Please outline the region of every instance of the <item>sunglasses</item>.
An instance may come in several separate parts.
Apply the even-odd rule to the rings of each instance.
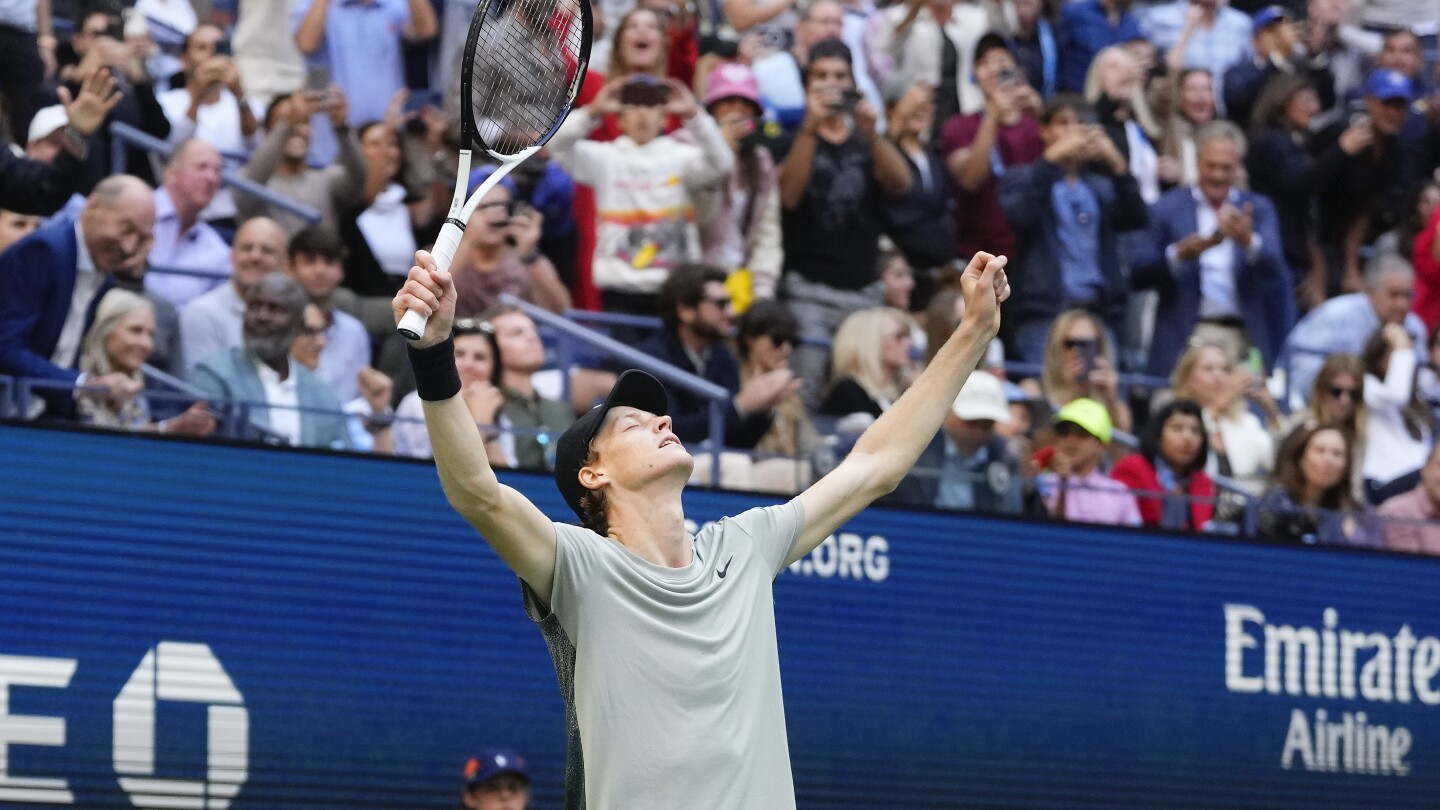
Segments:
[[[728,309],[732,303],[732,299],[729,297],[722,297],[720,298],[706,298],[702,299],[702,303],[707,303],[712,304],[722,309]]]
[[[1331,386],[1328,391],[1330,397],[1337,399],[1344,398],[1352,400],[1357,399],[1359,393],[1358,389],[1345,387]]]
[[[798,345],[798,338],[793,335],[775,335],[773,334],[768,336],[772,343],[777,347],[789,346],[794,347]]]
[[[475,318],[461,318],[454,321],[452,329],[452,332],[456,334],[463,333],[479,333],[494,334],[495,330],[493,324],[486,320]]]
[[[1084,347],[1094,346],[1099,341],[1087,338],[1081,339],[1065,338],[1062,344],[1063,348],[1067,350],[1077,350]]]

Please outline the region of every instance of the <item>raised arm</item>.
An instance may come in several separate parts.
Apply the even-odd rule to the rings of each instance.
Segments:
[[[899,400],[863,433],[848,456],[834,470],[797,497],[805,516],[805,525],[785,564],[798,560],[870,503],[895,489],[934,438],[968,377],[977,367],[1000,326],[999,304],[1009,296],[1009,286],[1004,269],[1007,259],[982,252],[975,255],[961,276],[967,312],[959,328],[952,334],[929,365]]]
[[[411,342],[411,358],[424,411],[425,420],[442,486],[452,507],[476,529],[503,560],[548,604],[552,589],[556,557],[556,537],[553,523],[519,492],[500,483],[489,463],[482,436],[460,391],[449,339],[457,295],[450,273],[439,271],[433,258],[427,251],[418,251],[405,285],[391,302],[397,323],[406,310],[414,309],[430,317],[423,339]]]

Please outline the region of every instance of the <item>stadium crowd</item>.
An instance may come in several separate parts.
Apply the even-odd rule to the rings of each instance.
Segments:
[[[594,8],[596,41],[578,105],[545,149],[488,193],[469,222],[453,266],[459,295],[455,350],[465,396],[496,467],[545,468],[552,437],[606,392],[621,365],[584,345],[555,367],[537,313],[559,313],[724,389],[723,450],[709,445],[711,400],[679,387],[671,392],[676,434],[697,452],[696,482],[790,493],[823,473],[872,419],[885,411],[964,314],[957,272],[976,250],[1008,254],[1012,292],[1002,332],[916,471],[890,498],[901,504],[1196,531],[1243,531],[1288,542],[1357,545],[1440,554],[1440,460],[1433,448],[1440,403],[1440,6],[1432,0],[1175,0],[1144,5],[1126,0],[909,0],[878,6],[868,0],[603,0]],[[7,145],[0,152],[0,377],[10,377],[21,417],[187,436],[227,435],[284,444],[427,457],[430,449],[389,304],[417,250],[433,243],[453,191],[459,141],[459,61],[474,0],[139,0],[135,3],[0,0],[0,94]],[[484,165],[467,178],[473,190],[494,167]]]

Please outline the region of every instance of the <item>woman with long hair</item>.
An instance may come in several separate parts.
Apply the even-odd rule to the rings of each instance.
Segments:
[[[1141,443],[1140,452],[1129,455],[1112,468],[1111,477],[1128,485],[1134,493],[1144,525],[1191,531],[1203,531],[1213,518],[1215,486],[1205,470],[1208,453],[1207,433],[1200,404],[1188,399],[1177,399],[1164,406],[1154,417]]]
[[[1094,106],[1097,120],[1125,159],[1146,203],[1153,204],[1161,194],[1158,174],[1159,156],[1153,144],[1159,136],[1160,130],[1150,110],[1143,87],[1144,76],[1141,67],[1131,52],[1122,45],[1114,45],[1101,50],[1092,62],[1086,78],[1084,97]]]
[[[1320,108],[1318,92],[1307,77],[1281,73],[1267,82],[1256,103],[1253,113],[1250,148],[1245,158],[1252,190],[1270,198],[1275,203],[1284,255],[1288,264],[1297,274],[1308,271],[1317,259],[1312,210],[1315,192],[1321,177],[1333,170],[1344,157],[1338,149],[1317,157],[1311,153],[1311,125]]]
[[[462,318],[455,321],[452,331],[457,371],[461,384],[461,394],[475,422],[484,429],[484,447],[491,466],[515,467],[513,435],[502,430],[500,411],[505,399],[500,389],[501,372],[500,349],[493,324],[473,318]],[[429,459],[433,454],[418,393],[412,391],[400,403],[395,412],[396,421],[392,430],[395,455]]]
[[[1434,436],[1431,414],[1420,399],[1416,383],[1417,359],[1413,338],[1399,324],[1387,324],[1370,337],[1360,357],[1365,370],[1364,397],[1368,412],[1366,427],[1367,442],[1364,455],[1360,456],[1367,502],[1377,505],[1389,497],[1411,489],[1418,481],[1420,468],[1425,464]]]
[[[837,330],[833,343],[831,385],[819,409],[822,414],[839,417],[862,413],[876,419],[897,400],[907,384],[906,373],[910,366],[911,322],[904,312],[889,307],[878,307],[858,311],[848,316]]]
[[[96,308],[94,321],[83,339],[79,368],[87,376],[97,378],[116,373],[128,376],[143,388],[144,382],[143,367],[154,348],[155,314],[152,304],[141,295],[123,289],[113,289],[106,293]],[[190,436],[209,436],[217,424],[203,401],[196,403],[176,417],[158,422],[152,419],[149,404],[143,394],[118,400],[107,394],[85,392],[77,396],[77,412],[81,423],[102,427]]]
[[[1345,430],[1334,424],[1303,428],[1283,446],[1277,458],[1276,471],[1270,487],[1258,504],[1257,531],[1262,538],[1294,543],[1379,547],[1382,543],[1379,528],[1372,514],[1362,511],[1351,484],[1354,452]]]
[[[1280,412],[1258,375],[1238,367],[1233,357],[1218,346],[1202,344],[1188,349],[1178,361],[1172,379],[1175,398],[1194,400],[1201,407],[1210,453],[1205,465],[1209,474],[1228,477],[1252,494],[1259,495],[1274,465],[1275,443],[1271,430],[1280,430]],[[1268,426],[1249,408],[1253,403],[1266,414]]]
[[[1200,127],[1217,117],[1212,75],[1205,68],[1187,68],[1178,72],[1173,80],[1165,79],[1173,97],[1169,102],[1172,109],[1164,121],[1157,175],[1162,183],[1171,186],[1190,186],[1198,181],[1195,134]]]
[[[1131,410],[1119,395],[1119,377],[1115,367],[1115,349],[1112,338],[1098,317],[1086,310],[1074,309],[1061,313],[1052,324],[1048,334],[1041,379],[1042,393],[1056,411],[1077,398],[1091,398],[1105,405],[1115,429],[1129,431],[1133,423]]]

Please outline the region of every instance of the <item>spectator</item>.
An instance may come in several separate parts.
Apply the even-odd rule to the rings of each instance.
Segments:
[[[1139,186],[1141,196],[1148,205],[1159,199],[1158,154],[1152,144],[1159,134],[1159,128],[1150,113],[1143,85],[1143,72],[1129,49],[1123,46],[1112,46],[1100,52],[1087,75],[1085,97],[1094,107],[1096,119],[1116,148]]]
[[[554,440],[575,418],[568,404],[540,396],[531,377],[543,368],[546,362],[545,348],[531,318],[518,308],[502,306],[483,314],[481,319],[493,325],[499,351],[497,362],[500,366],[500,387],[505,400],[501,410],[502,419],[518,431],[513,437],[515,466],[532,470],[553,468],[553,458],[547,455],[547,449],[553,446]]]
[[[1141,36],[1140,24],[1131,10],[1132,0],[1079,0],[1061,4],[1059,24],[1059,39],[1060,65],[1057,87],[1060,91],[1077,93],[1083,90],[1087,73],[1097,54],[1107,47],[1130,41]]]
[[[357,142],[348,131],[345,94],[333,88],[326,94],[295,93],[272,104],[266,116],[267,135],[245,166],[244,176],[281,196],[321,212],[321,226],[333,234],[338,234],[338,213],[350,201],[358,197],[366,181],[366,166]],[[317,170],[307,165],[312,136],[311,117],[323,107],[340,139],[338,160],[333,164]],[[308,224],[295,215],[271,207],[258,197],[242,193],[235,195],[239,220],[262,215],[271,217],[292,237]]]
[[[1346,293],[1361,291],[1360,248],[1403,219],[1405,206],[1423,177],[1421,147],[1403,133],[1414,96],[1411,80],[1396,71],[1376,70],[1366,81],[1362,112],[1356,111],[1352,120],[1337,121],[1316,136],[1316,150],[1321,153],[1337,147],[1345,153],[1333,171],[1321,180],[1318,190],[1318,235],[1328,274],[1323,280],[1312,272],[1303,295],[1314,303],[1337,288]]]
[[[300,89],[305,76],[301,56],[293,38],[276,32],[277,22],[290,19],[292,4],[286,0],[237,0],[233,44],[234,57],[245,87],[260,102],[267,105],[277,98],[285,96]]]
[[[1391,230],[1377,237],[1373,247],[1373,251],[1396,253],[1414,264],[1414,248],[1417,238],[1424,229],[1436,208],[1440,206],[1440,179],[1433,178],[1426,181],[1416,189],[1407,208],[1407,215]],[[1417,272],[1417,299],[1419,285]],[[1420,309],[1417,304],[1415,311],[1419,313]]]
[[[257,217],[247,221],[236,233],[231,253],[232,271],[228,281],[189,302],[180,312],[180,326],[184,353],[183,366],[187,373],[201,361],[218,352],[241,347],[246,298],[250,288],[266,275],[285,270],[287,242],[283,231],[277,223],[265,217]]]
[[[915,0],[897,4],[884,12],[886,24],[880,46],[888,51],[896,68],[892,78],[908,84],[923,83],[935,89],[935,120],[942,122],[959,113],[976,113],[984,107],[983,95],[970,79],[974,69],[976,45],[989,28],[989,18],[981,4],[964,0]]]
[[[250,288],[246,300],[242,347],[214,354],[193,368],[190,382],[215,401],[248,404],[249,427],[262,438],[297,446],[349,449],[351,445],[339,398],[329,385],[290,357],[290,347],[303,328],[303,314],[308,298],[305,290],[291,277],[276,273],[265,276]]]
[[[892,248],[886,247],[880,251],[878,262],[878,274],[884,290],[884,305],[907,313],[925,308],[911,307],[916,287],[915,273],[903,254]],[[925,332],[919,328],[917,323],[912,330],[912,343],[921,350],[926,349]]]
[[[919,271],[924,281],[913,307],[922,310],[934,290],[934,281],[940,269],[955,262],[956,241],[953,230],[953,195],[945,164],[938,151],[929,145],[935,117],[932,89],[923,83],[906,87],[891,86],[886,89],[888,123],[886,134],[905,159],[910,181],[909,191],[900,196],[886,199],[882,206],[884,229],[909,266]],[[908,300],[901,308],[909,312],[913,308]]]
[[[215,147],[201,140],[192,139],[179,145],[171,155],[164,174],[164,186],[155,191],[156,224],[149,259],[152,270],[147,286],[177,307],[182,307],[191,300],[223,283],[220,278],[207,278],[167,273],[173,269],[212,273],[223,277],[231,267],[231,248],[214,228],[200,219],[201,212],[211,204],[219,190],[222,159]]]
[[[15,3],[7,3],[0,11],[0,104],[3,108],[11,140],[17,139],[27,131],[31,117],[36,109],[33,98],[35,90],[54,75],[57,67],[55,51],[57,43],[53,28],[50,3],[37,0],[22,0]]]
[[[1334,77],[1336,97],[1342,100],[1363,83],[1367,66],[1382,50],[1382,36],[1353,24],[1354,17],[1351,0],[1308,0],[1302,36],[1305,52],[1311,57],[1317,59],[1323,58],[1328,64]]]
[[[1301,76],[1308,78],[1316,94],[1321,109],[1328,109],[1335,104],[1334,78],[1323,57],[1313,60],[1298,56],[1300,32],[1288,10],[1284,6],[1270,5],[1253,16],[1252,55],[1232,66],[1224,76],[1224,104],[1228,118],[1244,127],[1250,124],[1255,104],[1267,84],[1280,75]]]
[[[1112,478],[1127,485],[1135,495],[1144,525],[1192,532],[1207,531],[1215,510],[1215,485],[1205,470],[1209,447],[1200,405],[1189,399],[1177,399],[1162,408],[1152,420],[1138,453],[1134,453],[1117,462],[1111,473]]]
[[[1383,29],[1381,50],[1376,60],[1376,68],[1399,72],[1411,80],[1416,97],[1425,96],[1435,89],[1430,77],[1426,75],[1427,62],[1420,37],[1411,27],[1419,20],[1412,20],[1399,26],[1388,26]],[[1431,25],[1439,27],[1440,17],[1432,9],[1429,19]]]
[[[751,450],[772,430],[776,407],[799,387],[786,363],[741,384],[739,361],[724,343],[732,328],[733,305],[724,285],[725,273],[717,268],[701,265],[683,265],[672,273],[660,290],[660,313],[665,328],[638,344],[637,349],[724,388],[733,395],[725,413],[725,447]],[[673,431],[682,442],[697,443],[709,438],[709,402],[695,395],[672,388],[670,412]]]
[[[514,434],[499,429],[508,425],[500,416],[500,410],[506,399],[500,390],[501,376],[500,353],[493,324],[473,318],[456,319],[452,330],[457,370],[461,383],[461,393],[476,424],[492,428],[484,433],[486,455],[492,466],[506,468],[516,466],[514,455]],[[400,403],[395,412],[396,424],[393,429],[394,453],[399,456],[429,459],[433,454],[418,392],[411,391]]]
[[[1285,353],[1289,360],[1290,391],[1296,392],[1308,391],[1324,358],[1337,353],[1361,354],[1367,339],[1385,324],[1393,323],[1402,324],[1417,344],[1424,344],[1427,332],[1421,319],[1410,311],[1415,289],[1415,275],[1410,265],[1397,255],[1382,255],[1370,259],[1364,279],[1365,291],[1341,296],[1328,300],[1305,316],[1290,333],[1285,344]]]
[[[1282,445],[1273,484],[1258,504],[1257,531],[1260,537],[1284,542],[1327,545],[1380,546],[1381,540],[1373,516],[1360,510],[1351,488],[1354,454],[1346,434],[1337,427],[1323,425],[1304,429],[1293,439]]]
[[[705,108],[715,119],[734,155],[734,167],[726,183],[720,187],[717,212],[709,218],[701,232],[704,262],[727,269],[743,268],[749,271],[752,300],[762,300],[774,298],[783,261],[778,174],[773,155],[759,140],[765,125],[758,88],[753,72],[743,64],[728,61],[716,67],[710,74],[705,95]]]
[[[1364,455],[1359,457],[1365,486],[1366,500],[1372,505],[1379,505],[1389,497],[1411,489],[1416,482],[1434,439],[1434,428],[1429,411],[1420,400],[1416,383],[1417,357],[1414,339],[1399,324],[1386,324],[1368,339],[1361,358],[1365,369],[1364,393],[1368,416],[1365,428],[1366,445]]]
[[[0,255],[0,356],[0,374],[52,380],[78,385],[105,387],[118,401],[138,394],[139,386],[125,374],[108,374],[93,378],[75,370],[83,336],[99,298],[113,283],[111,276],[124,267],[143,267],[154,223],[154,208],[150,189],[135,177],[120,175],[102,180],[91,194],[77,220],[63,218],[44,226]]]
[[[1110,442],[1113,428],[1106,408],[1094,399],[1082,398],[1071,401],[1054,415],[1053,422],[1056,439],[1054,446],[1039,451],[1031,460],[1042,471],[1036,482],[1051,517],[1072,521],[1111,525],[1140,526],[1142,521],[1135,497],[1124,484],[1106,476],[1100,471],[1100,463]]]
[[[999,178],[1012,168],[1028,165],[1039,159],[1044,150],[1037,119],[1040,102],[1034,91],[1021,83],[1013,55],[999,35],[987,34],[976,45],[974,78],[986,101],[982,112],[956,116],[942,123],[941,151],[956,186],[954,211],[956,240],[955,255],[966,256],[982,250],[1008,256],[1015,256],[1015,236],[1001,207],[998,192]]]
[[[513,185],[507,178],[489,191],[471,217],[452,265],[457,295],[456,311],[459,317],[472,317],[498,305],[501,294],[508,293],[553,312],[562,312],[571,306],[570,296],[550,261],[537,249],[543,228],[542,214],[527,205],[516,203],[512,197]],[[471,185],[479,185],[472,176]]]
[[[86,193],[101,174],[100,164],[110,158],[99,142],[91,137],[102,125],[121,99],[114,79],[107,72],[92,72],[72,99],[71,91],[63,87],[56,91],[62,102],[66,123],[57,115],[52,118],[56,124],[46,135],[55,141],[55,148],[28,154],[28,159],[19,157],[8,148],[0,149],[0,208],[22,214],[49,215],[62,208],[73,194]]]
[[[358,396],[358,377],[360,370],[369,366],[371,351],[369,335],[357,319],[333,306],[332,296],[343,278],[343,248],[333,234],[317,226],[312,226],[295,235],[288,244],[288,272],[300,285],[313,303],[330,312],[333,324],[326,336],[326,345],[315,373],[345,403]]]
[[[801,397],[794,391],[779,400],[774,409],[771,427],[753,447],[757,453],[777,455],[781,458],[756,461],[751,472],[752,488],[766,491],[797,492],[814,480],[809,457],[824,441],[815,428]],[[790,356],[798,340],[798,321],[781,302],[764,299],[753,304],[739,319],[736,340],[741,367],[740,378],[741,387],[772,372],[788,369]]]
[[[1421,319],[1432,335],[1440,328],[1440,204],[1436,204],[1414,239],[1412,254],[1416,275],[1413,310]]]
[[[1206,69],[1217,81],[1217,100],[1223,98],[1223,77],[1228,68],[1248,57],[1253,25],[1248,15],[1229,7],[1229,0],[1174,0],[1152,6],[1140,21],[1146,39],[1167,53],[1166,62],[1173,71],[1187,66]]]
[[[908,191],[911,179],[905,160],[893,143],[876,133],[877,112],[862,99],[850,108],[844,93],[854,90],[849,49],[836,39],[815,44],[806,73],[808,104],[806,117],[779,174],[786,269],[782,282],[784,295],[799,320],[802,339],[829,339],[847,314],[880,303],[880,291],[875,278],[879,213],[882,196],[895,197]],[[824,374],[827,354],[820,347],[801,345],[792,357],[792,366],[807,385],[807,400],[813,399]]]
[[[1290,276],[1283,259],[1275,209],[1268,199],[1238,188],[1246,141],[1238,128],[1226,121],[1208,123],[1196,136],[1199,180],[1195,186],[1171,189],[1152,207],[1145,235],[1132,242],[1132,285],[1139,289],[1155,289],[1160,297],[1147,367],[1150,374],[1165,375],[1192,338],[1222,346],[1234,358],[1246,357],[1253,346],[1267,359],[1274,359],[1278,342],[1295,317]]]
[[[204,402],[195,403],[176,417],[158,422],[153,421],[148,403],[142,393],[145,385],[143,367],[154,346],[155,321],[153,308],[144,297],[125,290],[113,289],[104,294],[96,308],[94,321],[84,337],[79,368],[90,379],[100,380],[111,374],[125,375],[134,383],[135,394],[128,396],[118,396],[113,393],[85,393],[77,395],[77,412],[82,423],[102,427],[201,437],[208,436],[214,431],[215,421]]]
[[[1251,370],[1237,367],[1234,356],[1215,344],[1200,343],[1192,346],[1179,358],[1173,377],[1174,397],[1197,402],[1202,410],[1209,452],[1205,465],[1208,474],[1225,476],[1253,495],[1260,495],[1274,466],[1275,444],[1271,431],[1281,430],[1280,414],[1262,379]],[[1252,409],[1258,409],[1266,415],[1266,422],[1262,422]]]
[[[358,138],[361,152],[366,164],[365,185],[360,197],[346,202],[340,211],[340,232],[348,254],[345,286],[363,295],[393,295],[402,284],[417,248],[416,227],[429,217],[429,197],[412,194],[404,184],[404,160],[396,117],[387,116],[387,120],[365,123],[358,128]],[[399,116],[394,104],[390,111]]]
[[[1051,408],[1057,410],[1078,399],[1085,398],[1100,402],[1105,406],[1112,425],[1128,431],[1133,423],[1131,409],[1119,396],[1119,376],[1116,369],[1116,353],[1113,338],[1096,315],[1081,309],[1072,309],[1062,313],[1055,318],[1046,337],[1040,389]]]
[[[1435,555],[1440,554],[1440,444],[1431,449],[1419,474],[1419,482],[1411,490],[1391,498],[1378,508],[1378,513],[1383,521],[1385,547],[1392,551]]]
[[[1216,118],[1216,108],[1212,78],[1206,70],[1199,68],[1186,68],[1176,73],[1174,110],[1164,125],[1160,154],[1157,165],[1157,175],[1164,188],[1180,185],[1191,186],[1198,182],[1195,135],[1198,129]]]
[[[805,76],[807,67],[814,58],[811,50],[817,43],[841,39],[844,15],[843,6],[835,0],[813,0],[803,7],[801,18],[794,28],[793,43],[788,47],[756,60],[753,65],[764,109],[780,126],[785,136],[795,136],[802,124],[809,108]]]
[[[12,245],[39,228],[42,219],[38,216],[0,209],[0,254]]]
[[[890,407],[908,385],[907,372],[910,368],[911,324],[903,311],[887,308],[873,308],[851,313],[835,333],[830,387],[819,408],[821,414],[847,419],[842,432],[857,433]],[[863,414],[870,419],[857,418],[854,414]]]
[[[1051,5],[1041,0],[1011,0],[1010,5],[1015,15],[1015,26],[1008,40],[1021,71],[1030,87],[1040,93],[1041,97],[1047,99],[1057,92],[1059,73],[1064,63],[1057,42]]]
[[[510,751],[499,750],[487,751],[467,761],[464,770],[465,787],[461,797],[461,810],[528,810],[531,792],[531,779],[526,770],[526,763],[524,758]]]
[[[392,97],[405,86],[403,43],[428,40],[437,34],[437,22],[433,6],[424,0],[378,0],[362,3],[349,3],[338,0],[299,0],[292,11],[295,44],[311,65],[322,66],[350,100],[349,118],[338,117],[337,131],[345,124],[351,125],[383,119]]]
[[[111,124],[118,122],[131,126],[159,140],[169,140],[171,126],[156,96],[153,81],[144,64],[145,52],[149,47],[149,38],[122,41],[103,35],[90,44],[83,59],[66,75],[61,86],[68,95],[78,95],[89,79],[97,74],[109,74],[120,91],[120,98],[104,117],[104,123],[95,130],[95,145],[107,159],[112,151]],[[148,152],[137,146],[126,146],[125,151],[127,168],[150,186],[156,185]]]
[[[572,112],[549,145],[552,156],[576,181],[595,188],[597,237],[591,275],[607,311],[647,315],[656,315],[656,293],[674,267],[700,257],[700,240],[694,217],[696,194],[723,184],[733,167],[734,156],[714,120],[698,106],[691,92],[673,79],[666,83],[644,76],[608,84],[590,105]],[[610,144],[583,139],[604,116],[618,112],[624,137]],[[667,114],[680,117],[698,146],[661,133]]]
[[[1337,145],[1316,156],[1311,152],[1312,124],[1320,109],[1318,97],[1309,79],[1301,76],[1282,75],[1270,80],[1255,105],[1253,141],[1245,160],[1252,190],[1270,199],[1275,205],[1286,264],[1297,274],[1316,271],[1323,281],[1325,265],[1317,259],[1314,222],[1315,195],[1321,179],[1336,171],[1345,154]],[[1310,307],[1318,303],[1313,297],[1305,302]],[[1324,290],[1317,282],[1316,291]]]
[[[313,372],[318,370],[322,354],[328,342],[327,333],[334,324],[332,312],[312,302],[306,304],[303,314],[301,331],[292,344],[290,351],[291,357],[302,366]]]
[[[1045,337],[1055,316],[1065,309],[1082,308],[1096,312],[1111,323],[1118,323],[1127,299],[1117,232],[1145,226],[1145,203],[1123,157],[1098,125],[1083,123],[1091,114],[1089,105],[1077,95],[1059,94],[1047,104],[1040,118],[1045,153],[1037,163],[1007,171],[999,184],[1000,203],[1021,245],[1014,258],[1018,269],[1011,280],[1013,292],[1008,315],[1009,345],[1016,358],[1032,363],[1044,360]]]
[[[993,514],[1020,515],[1022,508],[1021,485],[1022,481],[1018,461],[1010,451],[1008,441],[996,434],[996,424],[1010,421],[1009,406],[1000,380],[988,373],[978,371],[970,374],[945,419],[939,436],[917,466],[922,469],[939,468],[933,505],[942,508]]]
[[[259,123],[246,96],[239,70],[231,57],[217,54],[217,47],[225,38],[224,32],[214,25],[200,25],[186,37],[181,59],[183,70],[183,85],[159,93],[158,99],[171,125],[170,142],[179,145],[193,138],[205,141],[223,153],[246,155],[259,144]]]
[[[1294,411],[1285,427],[1288,433],[1281,444],[1286,444],[1304,434],[1304,430],[1322,425],[1334,425],[1344,431],[1355,459],[1363,459],[1366,454],[1366,427],[1369,421],[1364,392],[1364,368],[1360,358],[1355,354],[1338,353],[1328,356],[1314,379],[1313,390],[1308,391],[1308,403]],[[1361,465],[1357,463],[1353,472],[1352,491],[1357,500],[1363,497],[1364,489]]]

